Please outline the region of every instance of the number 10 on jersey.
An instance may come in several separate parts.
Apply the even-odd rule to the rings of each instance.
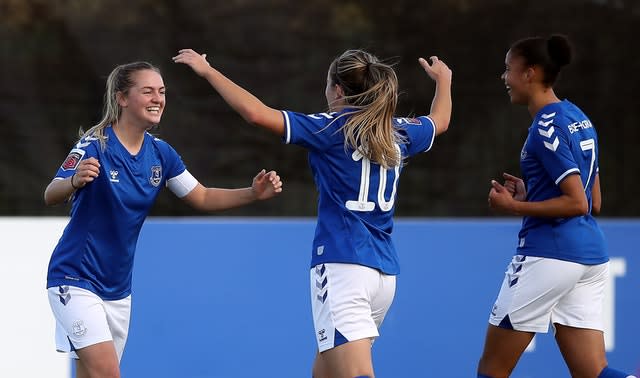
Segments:
[[[369,190],[371,174],[371,161],[360,152],[360,147],[352,153],[352,159],[357,162],[361,161],[361,175],[359,192],[357,200],[348,200],[345,204],[346,208],[353,211],[369,212],[374,210],[376,203],[368,201]],[[385,194],[387,182],[387,169],[379,165],[379,182],[377,200],[378,207],[383,211],[387,212],[393,208],[396,194],[397,184],[399,177],[399,166],[395,166],[393,169],[394,176],[392,193],[388,202],[385,198]],[[396,145],[396,150],[399,155],[401,153],[398,145]]]

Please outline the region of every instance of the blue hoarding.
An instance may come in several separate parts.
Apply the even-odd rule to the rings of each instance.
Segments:
[[[316,347],[310,310],[308,274],[314,219],[238,219],[232,218],[172,219],[152,218],[145,225],[141,235],[135,264],[132,320],[129,339],[122,363],[122,375],[126,377],[242,378],[256,376],[286,378],[309,377]],[[398,277],[396,298],[373,348],[374,361],[377,377],[475,377],[475,369],[481,350],[489,313],[515,245],[520,221],[516,219],[489,220],[483,219],[403,219],[396,222],[394,233],[403,271]],[[607,355],[612,366],[632,372],[640,366],[640,348],[637,342],[640,331],[637,313],[639,307],[640,267],[640,220],[601,220],[612,255],[613,289],[608,305],[610,312]],[[569,377],[551,334],[538,335],[513,374],[514,378]]]

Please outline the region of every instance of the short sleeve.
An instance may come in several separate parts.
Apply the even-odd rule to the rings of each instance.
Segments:
[[[559,126],[550,123],[545,125],[543,121],[531,128],[529,135],[531,147],[545,169],[557,186],[567,175],[574,173],[580,173],[579,167],[574,158],[569,145],[568,138]]]
[[[97,138],[82,138],[71,150],[59,168],[54,178],[55,179],[64,179],[70,177],[75,173],[78,166],[81,161],[90,157],[98,158],[98,149],[99,143]]]
[[[433,144],[435,137],[436,126],[431,118],[427,116],[422,116],[415,118],[394,118],[394,123],[406,137],[407,141],[407,151],[410,157],[411,156],[430,150]]]
[[[285,119],[285,133],[283,136],[283,142],[289,144],[295,144],[313,150],[325,150],[333,144],[338,133],[340,120],[335,117],[336,113],[320,113],[308,115],[289,111],[283,111],[283,115]]]

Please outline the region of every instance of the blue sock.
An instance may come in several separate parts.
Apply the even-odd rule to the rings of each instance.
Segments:
[[[632,377],[631,375],[614,369],[612,369],[607,366],[600,373],[598,377],[599,378],[623,378]]]
[[[477,376],[477,378],[492,378],[492,377],[484,375],[478,373]]]
[[[356,376],[358,377],[353,377],[356,378],[372,378],[369,376]]]

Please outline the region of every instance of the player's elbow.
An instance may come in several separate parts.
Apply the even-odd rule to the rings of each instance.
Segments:
[[[51,183],[45,190],[43,194],[43,199],[46,206],[52,206],[56,205],[60,202],[56,200],[52,190],[51,187]]]
[[[244,120],[250,124],[257,126],[261,126],[265,123],[267,118],[266,113],[262,107],[256,106],[246,106],[242,112],[242,116]]]
[[[574,203],[574,211],[577,216],[583,216],[588,214],[589,212],[589,207],[586,198],[584,198]]]
[[[432,115],[431,117],[433,120],[435,124],[436,130],[436,135],[439,135],[447,131],[449,127],[450,123],[450,117]]]

